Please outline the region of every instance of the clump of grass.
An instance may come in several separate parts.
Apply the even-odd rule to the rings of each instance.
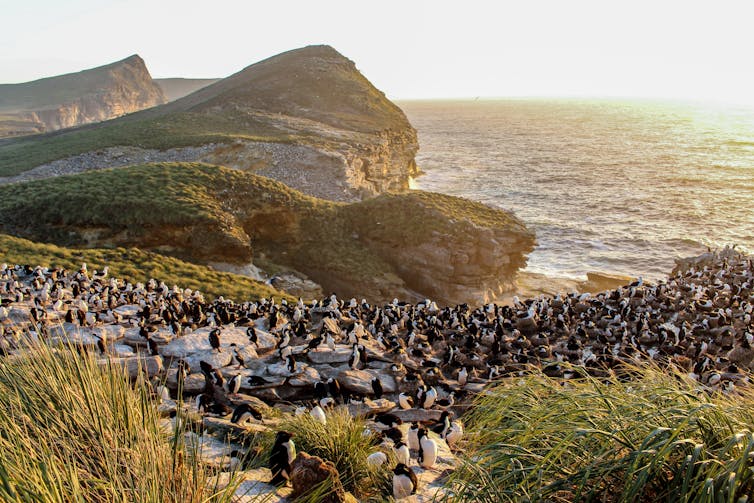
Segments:
[[[463,465],[450,480],[453,501],[622,501],[731,501],[744,501],[754,490],[754,393],[746,390],[736,397],[700,391],[682,376],[657,368],[633,369],[634,380],[625,383],[619,378],[596,379],[588,376],[565,385],[541,375],[533,375],[503,382],[482,395],[466,418],[468,445]]]
[[[132,388],[121,368],[97,365],[93,357],[79,355],[70,350],[54,350],[38,344],[19,357],[0,359],[0,500],[9,501],[182,502],[230,501],[234,484],[220,491],[211,482],[211,473],[183,448],[181,442],[170,442],[182,436],[180,432],[171,437],[161,430],[157,411],[144,386]]]
[[[388,467],[375,468],[367,465],[367,457],[377,449],[373,446],[374,434],[364,435],[365,423],[363,419],[353,418],[345,407],[326,413],[328,423],[324,425],[314,419],[308,414],[285,419],[278,428],[295,433],[293,438],[298,450],[334,463],[340,475],[341,481],[346,491],[351,491],[361,502],[373,498],[380,499],[388,476]],[[311,501],[316,501],[326,487],[322,486],[310,494]]]

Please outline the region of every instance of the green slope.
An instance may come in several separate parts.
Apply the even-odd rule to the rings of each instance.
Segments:
[[[240,275],[218,272],[206,266],[189,263],[170,257],[133,248],[96,249],[76,249],[34,242],[0,233],[0,261],[10,264],[24,264],[77,269],[84,263],[92,270],[109,266],[111,276],[126,279],[132,282],[145,282],[152,278],[163,281],[170,286],[174,285],[201,291],[210,299],[220,296],[238,301],[253,300],[263,297],[292,298],[288,295],[265,284]]]

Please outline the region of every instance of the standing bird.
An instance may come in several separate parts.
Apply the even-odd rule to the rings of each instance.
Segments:
[[[278,431],[269,458],[269,467],[273,476],[270,482],[273,485],[278,486],[284,484],[290,479],[291,469],[291,464],[296,456],[296,452],[295,445],[292,439],[293,433],[285,431]]]
[[[409,428],[407,437],[408,441],[408,445],[411,450],[418,451],[420,446],[418,437],[418,433],[419,427],[418,422],[412,422]]]
[[[437,392],[434,387],[430,387],[424,394],[422,404],[421,404],[424,409],[430,409],[433,405],[437,397]]]
[[[247,336],[249,339],[250,343],[255,345],[255,347],[258,343],[258,337],[256,333],[255,327],[252,325],[247,328],[246,332]]]
[[[242,381],[242,377],[240,374],[236,374],[227,382],[225,387],[227,392],[228,393],[233,395],[237,394],[240,390],[241,385]]]
[[[408,446],[401,440],[396,440],[398,441],[394,441],[393,451],[398,462],[406,465],[410,464],[410,451]]]
[[[236,360],[238,363],[238,368],[243,368],[245,365],[245,361],[238,348],[236,344],[234,343],[233,343],[230,345],[233,349],[233,356]]]
[[[218,352],[221,352],[220,345],[220,329],[216,328],[210,331],[208,339],[211,347]]]
[[[359,345],[354,342],[352,352],[349,358],[348,363],[350,368],[356,370],[358,369],[360,361],[360,352],[358,346]]]
[[[399,401],[399,406],[404,410],[413,408],[414,405],[414,401],[412,397],[402,392],[401,392],[398,397]]]
[[[287,367],[288,371],[292,374],[296,371],[296,361],[293,355],[289,354],[287,357]]]
[[[430,469],[434,466],[437,459],[438,450],[438,446],[435,440],[431,439],[428,435],[427,428],[419,428],[418,432],[419,446],[419,451],[418,460],[421,467],[426,469]]]
[[[371,383],[372,388],[376,399],[381,399],[383,394],[383,389],[382,384],[379,378],[374,378]]]
[[[409,497],[417,492],[418,484],[418,479],[412,469],[405,464],[399,462],[393,470],[393,497],[397,500]]]
[[[459,370],[458,375],[458,382],[460,386],[465,386],[467,382],[468,378],[468,371],[466,367],[463,367]]]
[[[253,418],[261,422],[263,418],[261,413],[256,409],[247,403],[242,403],[235,408],[232,415],[231,419],[231,423],[238,424],[242,424],[249,420],[249,418]]]

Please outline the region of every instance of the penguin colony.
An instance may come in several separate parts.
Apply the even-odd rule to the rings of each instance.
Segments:
[[[168,286],[155,280],[133,284],[108,276],[108,270],[89,272],[85,264],[77,271],[25,266],[0,266],[0,357],[23,349],[24,340],[47,336],[52,327],[64,322],[83,328],[117,324],[138,330],[150,355],[160,355],[164,343],[153,338],[157,331],[169,331],[175,339],[208,326],[208,342],[213,352],[232,354],[231,365],[219,370],[202,361],[205,388],[194,400],[201,413],[230,417],[235,424],[263,418],[250,404],[232,399],[244,385],[252,396],[256,386],[267,390],[263,397],[273,403],[275,389],[267,375],[239,376],[250,362],[243,345],[223,343],[223,328],[244,327],[250,348],[263,352],[258,346],[261,332],[277,341],[266,357],[284,367],[288,376],[280,387],[311,365],[311,354],[348,349],[347,369],[372,371],[368,393],[344,389],[337,378],[323,379],[295,395],[317,421],[326,422],[326,409],[343,404],[358,404],[385,396],[396,402],[397,409],[428,409],[443,411],[439,421],[410,425],[407,438],[389,432],[402,422],[389,412],[372,418],[400,463],[394,468],[393,495],[403,497],[416,491],[416,477],[410,467],[413,451],[419,466],[430,469],[436,461],[438,440],[452,446],[462,437],[463,427],[451,411],[485,383],[537,368],[548,376],[565,380],[576,377],[573,366],[598,377],[621,372],[624,363],[635,364],[650,360],[664,367],[680,369],[710,392],[736,393],[736,388],[747,385],[754,360],[752,314],[754,310],[754,261],[727,247],[681,263],[666,281],[650,284],[640,281],[595,295],[574,293],[555,297],[541,296],[523,301],[515,298],[510,306],[490,304],[475,309],[466,304],[442,308],[429,300],[416,304],[395,301],[383,306],[373,306],[364,301],[338,299],[334,294],[321,301],[290,303],[268,299],[237,304],[221,297],[208,303],[199,292]],[[295,449],[291,437],[280,431],[270,458],[275,483],[285,483]],[[181,381],[191,372],[188,364],[181,359],[165,360]],[[118,314],[118,306],[139,306],[133,317]],[[108,354],[108,341],[99,336],[95,351]],[[383,464],[388,458],[378,451],[369,459],[372,464]],[[383,374],[398,383],[394,393],[387,391]],[[163,397],[170,392],[162,386],[155,393]]]

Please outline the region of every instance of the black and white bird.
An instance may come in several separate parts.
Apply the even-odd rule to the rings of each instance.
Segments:
[[[380,413],[375,416],[374,420],[375,422],[388,427],[396,427],[402,425],[402,420],[397,416],[393,414],[389,413]]]
[[[258,343],[258,338],[255,327],[252,325],[247,328],[246,332],[247,336],[249,339],[250,343],[254,344],[256,346]]]
[[[358,344],[354,343],[353,345],[352,352],[349,358],[348,363],[350,368],[356,370],[359,368],[360,362],[360,358],[361,358],[359,349]]]
[[[387,462],[387,456],[384,452],[378,451],[373,453],[368,456],[366,461],[368,465],[378,467],[376,466],[381,466]]]
[[[240,374],[236,374],[229,380],[225,384],[225,389],[227,393],[235,395],[239,392],[241,385],[242,381],[242,377]]]
[[[290,479],[291,469],[291,464],[296,456],[296,450],[295,445],[292,439],[293,434],[286,431],[278,431],[269,458],[269,467],[272,473],[272,478],[270,483],[277,486],[285,484]]]
[[[434,404],[437,397],[437,392],[434,387],[430,387],[423,395],[423,399],[421,404],[422,408],[426,409],[430,409]]]
[[[288,371],[292,374],[295,373],[296,369],[296,361],[293,355],[289,354],[287,357],[287,367]]]
[[[327,421],[325,413],[323,409],[320,405],[316,405],[316,406],[312,408],[309,412],[310,416],[318,422],[326,426]]]
[[[442,438],[444,439],[451,426],[450,413],[447,411],[443,411],[440,418],[437,423],[432,426],[431,430],[436,433]]]
[[[398,397],[399,401],[399,406],[404,410],[413,408],[414,404],[414,402],[413,398],[405,393],[401,392]]]
[[[467,382],[469,373],[466,367],[463,367],[459,370],[458,375],[458,382],[460,386],[465,386]]]
[[[212,349],[218,351],[216,352],[221,352],[220,345],[220,329],[214,328],[216,329],[211,330],[208,337],[210,345]]]
[[[399,440],[394,442],[393,451],[396,458],[399,463],[402,463],[407,465],[410,464],[410,451],[408,446],[403,441]]]
[[[438,446],[436,441],[428,436],[427,428],[418,428],[419,450],[418,459],[420,467],[427,469],[431,469],[436,463],[438,451]]]
[[[383,389],[382,384],[379,378],[374,378],[371,383],[372,389],[374,393],[376,399],[381,399],[383,394]]]
[[[408,445],[411,450],[418,451],[420,446],[418,436],[419,425],[417,421],[410,424],[407,437]]]
[[[229,346],[233,348],[233,358],[237,361],[238,365],[238,368],[242,368],[245,366],[245,362],[243,357],[235,343],[229,344],[231,345]]]
[[[242,424],[248,421],[252,418],[260,421],[264,420],[262,414],[256,409],[247,403],[242,403],[235,408],[231,418],[231,422],[235,424]]]
[[[410,467],[400,462],[393,470],[393,495],[394,499],[398,500],[409,497],[417,492],[418,484],[418,480],[416,475]]]

